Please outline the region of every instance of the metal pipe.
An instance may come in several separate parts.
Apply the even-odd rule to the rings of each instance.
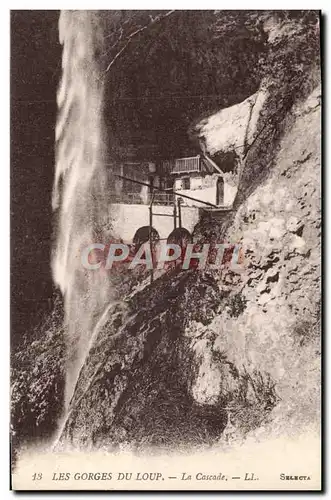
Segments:
[[[165,214],[157,213],[153,213],[154,216],[162,216],[169,217],[173,217],[173,214]]]

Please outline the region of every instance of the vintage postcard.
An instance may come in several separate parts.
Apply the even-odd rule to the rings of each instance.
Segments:
[[[114,10],[28,11],[11,11],[11,482],[13,490],[134,490],[171,491],[321,490],[321,68],[320,49],[321,13],[313,10]]]

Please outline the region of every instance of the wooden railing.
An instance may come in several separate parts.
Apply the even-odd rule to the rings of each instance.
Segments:
[[[201,168],[200,161],[200,157],[199,155],[195,157],[185,158],[176,159],[175,164],[171,172],[173,175],[174,173],[179,174],[193,172],[200,172]]]

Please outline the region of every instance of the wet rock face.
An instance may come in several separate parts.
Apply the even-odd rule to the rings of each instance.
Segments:
[[[264,418],[277,401],[273,385],[262,380],[262,387],[269,386],[270,394],[265,397],[253,383],[255,374],[240,373],[233,363],[229,362],[226,356],[214,351],[215,335],[208,330],[208,326],[216,316],[222,305],[222,298],[216,281],[212,277],[189,271],[172,275],[135,295],[125,307],[117,305],[112,309],[94,344],[80,377],[71,406],[66,426],[61,440],[63,445],[112,448],[125,445],[138,448],[149,446],[166,447],[198,446],[211,444],[220,438],[228,422],[228,406],[239,405],[242,410],[246,404],[254,406],[258,421]]]
[[[138,446],[143,443],[154,445],[167,445],[211,441],[220,435],[226,424],[226,414],[217,407],[210,409],[209,405],[199,405],[192,393],[192,385],[198,363],[190,346],[191,340],[184,335],[184,325],[191,320],[185,316],[185,310],[189,302],[209,304],[210,310],[215,309],[219,302],[215,291],[209,281],[190,273],[172,276],[164,283],[155,282],[153,286],[135,295],[125,307],[118,305],[109,313],[109,317],[99,334],[82,373],[71,405],[72,409],[63,438],[75,445],[112,446],[125,443]],[[210,321],[209,307],[192,309],[191,317],[197,320]]]
[[[27,331],[22,349],[12,355],[11,366],[11,439],[13,459],[20,448],[35,439],[46,440],[51,438],[57,426],[63,410],[65,382],[65,360],[66,356],[65,331],[63,324],[63,303],[59,295],[54,302],[52,314],[45,319],[34,332],[36,338],[31,341],[31,332]]]

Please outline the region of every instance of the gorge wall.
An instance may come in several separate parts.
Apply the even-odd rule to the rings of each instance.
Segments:
[[[320,163],[320,91],[317,87],[305,101],[293,109],[293,120],[280,144],[269,179],[256,189],[239,208],[226,233],[227,239],[241,243],[245,252],[245,262],[240,270],[222,269],[217,275],[193,271],[183,272],[155,282],[153,286],[134,295],[125,304],[110,311],[100,331],[80,378],[62,440],[76,447],[97,447],[109,443],[110,450],[117,446],[144,447],[154,445],[161,447],[186,445],[197,446],[222,440],[239,439],[253,432],[266,437],[288,434],[300,434],[305,428],[318,433],[319,419],[320,355],[320,193],[319,189]]]
[[[222,108],[243,101],[263,86],[268,92],[256,122],[255,134],[241,151],[239,186],[233,211],[225,221],[206,216],[196,227],[195,239],[206,238],[213,232],[220,239],[243,245],[244,261],[240,268],[223,267],[216,271],[173,271],[151,284],[128,284],[112,289],[112,303],[98,320],[93,342],[81,370],[57,444],[59,448],[113,448],[188,447],[239,440],[253,434],[258,436],[299,432],[308,427],[319,432],[318,402],[319,398],[320,356],[320,116],[319,19],[315,12],[278,14],[266,12],[239,14],[237,19],[230,13],[208,13],[198,30],[186,29],[195,19],[195,14],[170,14],[161,20],[158,13],[129,14],[119,13],[103,18],[110,35],[110,55],[100,54],[107,76],[105,121],[108,132],[108,155],[116,156],[128,139],[144,129],[161,151],[176,151],[198,134],[197,124]],[[20,366],[27,366],[34,358],[47,370],[47,354],[52,348],[53,378],[45,380],[23,368],[17,370],[14,387],[17,434],[25,422],[27,410],[39,416],[35,433],[46,424],[54,395],[61,401],[63,372],[63,331],[53,325],[48,327],[49,336],[40,340],[21,354]],[[180,107],[174,106],[171,95],[186,91],[191,95],[204,94],[197,105],[195,98],[182,99]],[[136,25],[145,26],[146,22],[153,23],[132,41],[126,36]],[[162,91],[162,99],[143,99],[153,91]],[[160,57],[162,50],[171,51],[171,58]],[[157,65],[152,69],[156,59],[167,74],[167,79]],[[152,126],[162,140],[150,136]],[[159,115],[160,109],[166,101],[164,113]],[[171,29],[178,35],[172,41]],[[236,90],[230,83],[239,81]],[[142,43],[148,31],[148,43]]]

